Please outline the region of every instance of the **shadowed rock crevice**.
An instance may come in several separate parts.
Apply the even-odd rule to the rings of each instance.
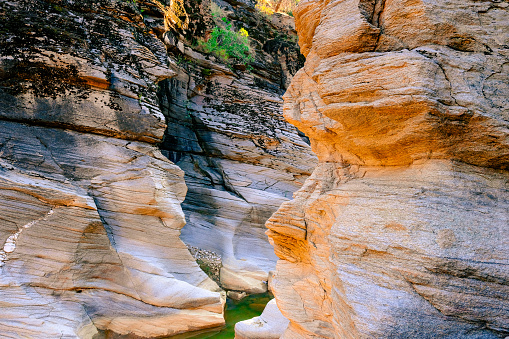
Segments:
[[[385,0],[360,0],[359,3],[359,7],[361,14],[365,17],[367,21],[375,27],[381,28],[380,18],[384,9],[385,4]]]
[[[316,161],[309,147],[296,129],[285,121],[282,115],[282,96],[291,78],[302,65],[303,57],[299,54],[294,38],[293,18],[280,14],[268,18],[239,3],[219,3],[232,26],[247,29],[254,52],[254,60],[247,72],[247,66],[223,64],[216,57],[192,47],[195,39],[207,39],[205,32],[215,27],[210,11],[210,1],[189,2],[189,16],[195,19],[190,28],[196,32],[192,35],[167,32],[163,37],[171,58],[178,61],[175,68],[177,76],[162,82],[158,93],[160,105],[168,125],[160,150],[184,170],[188,192],[183,205],[186,221],[181,237],[187,245],[217,253],[222,259],[220,284],[224,289],[254,293],[261,293],[267,290],[268,272],[274,269],[276,258],[264,232],[264,223],[283,201],[288,200],[309,174]]]

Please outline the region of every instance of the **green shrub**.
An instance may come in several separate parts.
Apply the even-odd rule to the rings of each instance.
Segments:
[[[226,63],[240,62],[246,64],[251,63],[254,59],[251,50],[249,42],[248,32],[242,27],[239,31],[235,31],[231,23],[225,18],[222,19],[226,26],[217,25],[213,30],[210,37],[206,42],[202,42],[201,45],[205,52],[214,54]]]

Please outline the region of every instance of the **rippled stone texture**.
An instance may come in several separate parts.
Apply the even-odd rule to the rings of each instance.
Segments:
[[[91,338],[100,330],[146,337],[164,336],[223,324],[223,300],[215,283],[202,272],[179,237],[186,218],[180,206],[187,190],[183,171],[162,155],[154,143],[161,141],[166,127],[163,116],[156,102],[156,82],[177,74],[169,68],[164,44],[145,28],[140,16],[130,2],[110,1],[51,2],[41,1],[12,1],[0,3],[0,58],[0,309],[0,336],[18,338]]]
[[[319,156],[319,165],[292,201],[284,203],[267,224],[279,261],[273,281],[273,289],[281,311],[291,322],[282,338],[393,338],[397,337],[502,338],[509,334],[509,260],[508,256],[509,242],[509,137],[509,49],[509,16],[507,3],[486,1],[318,1],[301,1],[294,13],[302,51],[307,57],[305,66],[296,74],[285,96],[284,117],[310,137],[313,150]]]

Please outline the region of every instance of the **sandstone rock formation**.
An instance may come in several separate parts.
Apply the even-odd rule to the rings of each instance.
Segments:
[[[275,299],[272,299],[266,306],[262,314],[258,317],[239,322],[235,326],[235,339],[279,339],[288,326],[289,322],[281,313],[278,308]]]
[[[310,174],[316,163],[316,159],[309,146],[294,127],[285,121],[282,115],[282,96],[292,76],[301,66],[296,45],[290,39],[295,34],[288,16],[275,16],[272,23],[252,13],[252,8],[230,1],[232,5],[223,3],[224,15],[234,23],[242,24],[247,28],[255,54],[252,72],[238,71],[239,64],[229,68],[215,58],[183,45],[186,39],[166,34],[164,40],[180,61],[177,76],[161,83],[161,103],[169,126],[161,146],[162,152],[184,170],[188,191],[183,207],[187,223],[182,232],[182,238],[187,244],[218,253],[222,257],[221,286],[226,289],[256,293],[266,292],[268,272],[274,269],[277,258],[265,234],[264,224],[283,202],[288,201]],[[197,22],[208,22],[210,31],[214,25],[210,18],[209,1],[203,1],[199,6],[193,1],[191,17],[202,17]],[[195,38],[208,29],[191,26],[190,31],[194,32],[188,39]]]
[[[161,142],[166,126],[155,94],[157,82],[177,74],[170,69],[163,43],[147,29],[132,3],[111,0],[95,1],[51,1],[36,0],[0,2],[0,17],[0,221],[0,336],[7,338],[92,338],[99,330],[145,337],[164,336],[223,324],[223,301],[216,284],[202,272],[179,237],[185,219],[180,205],[186,194],[183,171],[161,154],[155,143]]]
[[[292,201],[284,203],[268,222],[268,233],[280,258],[273,281],[273,289],[281,311],[291,322],[282,338],[502,338],[509,334],[509,89],[509,5],[500,1],[442,1],[422,0],[378,1],[303,0],[294,12],[302,51],[307,57],[305,67],[298,72],[285,96],[284,117],[310,137],[312,148],[319,158],[319,165]]]

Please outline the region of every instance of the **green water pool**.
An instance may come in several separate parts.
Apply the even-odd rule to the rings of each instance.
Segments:
[[[234,331],[234,327],[237,322],[255,317],[260,315],[267,304],[272,298],[267,292],[266,294],[251,295],[239,301],[234,301],[230,299],[227,299],[225,311],[225,319],[226,323],[224,327],[220,328],[197,332],[194,334],[189,333],[182,335],[173,336],[167,339],[233,339],[235,335]]]

